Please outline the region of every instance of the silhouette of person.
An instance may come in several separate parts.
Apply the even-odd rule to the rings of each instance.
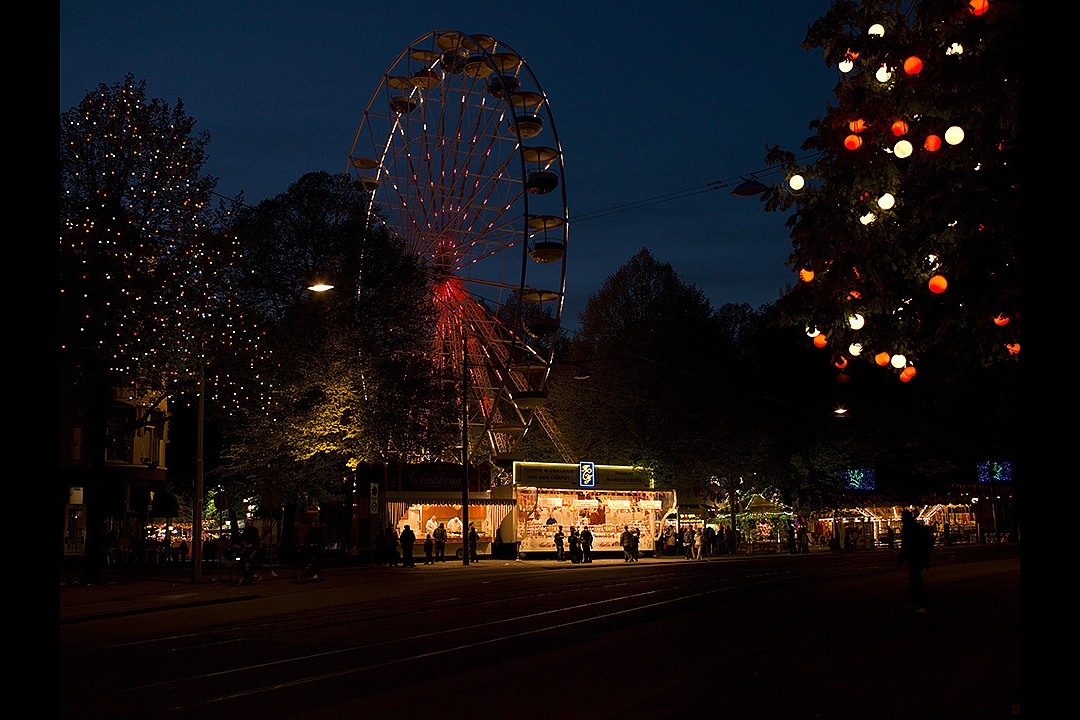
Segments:
[[[382,566],[386,560],[387,540],[383,528],[379,527],[376,531],[374,539],[374,561],[376,566]]]
[[[557,555],[557,561],[565,561],[564,543],[565,537],[562,526],[560,524],[553,538],[555,544]]]
[[[928,612],[928,599],[922,575],[923,571],[929,567],[929,560],[933,539],[931,532],[928,528],[919,524],[909,509],[902,512],[901,550],[898,556],[898,564],[907,562],[911,607],[917,612]]]
[[[415,567],[413,555],[413,547],[416,541],[416,537],[410,526],[406,524],[400,536],[400,540],[402,552],[402,563],[403,567]]]
[[[633,554],[634,536],[630,531],[628,525],[624,525],[624,530],[620,537],[620,544],[624,552],[624,562],[628,563],[633,561]]]
[[[470,522],[468,537],[468,547],[470,555],[470,560],[473,562],[478,562],[478,544],[479,536],[474,526]]]
[[[444,524],[440,523],[432,534],[434,544],[435,560],[441,562],[445,562],[445,547],[448,535]]]
[[[581,539],[582,561],[585,563],[591,563],[592,559],[591,552],[593,540],[593,536],[587,525],[585,526],[581,533]]]

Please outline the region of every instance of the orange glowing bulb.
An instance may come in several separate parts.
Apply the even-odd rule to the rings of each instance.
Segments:
[[[891,356],[888,352],[881,352],[875,355],[874,360],[877,365],[884,367],[890,364]]]
[[[813,270],[809,268],[802,268],[798,274],[799,279],[804,282],[808,283],[813,281],[815,274]]]
[[[969,11],[975,16],[980,16],[986,13],[989,8],[989,4],[988,0],[970,0],[968,4],[969,6]]]
[[[906,73],[910,75],[918,74],[923,69],[923,62],[918,56],[911,56],[905,60],[903,67]]]
[[[928,283],[928,286],[932,293],[937,294],[943,293],[947,289],[948,283],[946,278],[939,274],[931,277]]]
[[[826,336],[822,333],[820,333],[814,337],[813,340],[814,345],[819,348],[823,348],[827,345],[827,341]]]
[[[1010,343],[1005,345],[1010,355],[1018,355],[1020,352],[1020,343]]]
[[[867,125],[864,119],[860,118],[849,122],[849,128],[852,133],[860,133],[866,129]]]
[[[851,134],[846,137],[844,143],[845,147],[850,150],[855,150],[861,147],[863,141],[857,134]]]
[[[905,121],[901,120],[897,120],[892,124],[891,129],[894,135],[898,137],[905,135],[908,131],[908,125]]]
[[[994,324],[1000,327],[1006,325],[1010,322],[1010,318],[1006,315],[1000,314],[992,319]]]
[[[931,134],[932,135],[928,135],[924,143],[924,148],[931,152],[934,152],[940,149],[942,141],[939,136]]]

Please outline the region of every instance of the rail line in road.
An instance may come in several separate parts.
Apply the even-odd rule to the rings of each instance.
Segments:
[[[710,568],[681,566],[644,575],[631,568],[618,568],[602,577],[576,578],[557,586],[482,589],[472,596],[458,594],[441,602],[415,600],[389,609],[368,603],[334,612],[295,613],[281,620],[209,628],[204,632],[100,647],[91,654],[110,667],[110,681],[76,689],[61,707],[76,709],[81,717],[139,717],[210,705],[379,670],[394,665],[411,664],[488,645],[588,624],[608,623],[617,618],[660,612],[676,612],[672,606],[702,601],[713,595],[776,584],[793,576],[790,572],[719,573],[719,563]],[[188,697],[186,702],[160,703],[181,687]],[[204,667],[209,663],[215,667],[207,672],[182,672],[181,668]],[[340,644],[344,638],[364,637],[364,641]],[[324,647],[331,642],[340,646],[310,652],[311,647]],[[150,679],[165,672],[167,680]]]
[[[895,556],[846,558],[774,558],[756,562],[675,563],[633,566],[614,565],[564,572],[501,574],[458,576],[447,573],[417,574],[406,580],[416,593],[403,598],[344,599],[333,608],[290,609],[273,618],[259,618],[249,622],[214,622],[210,613],[201,632],[166,635],[149,630],[139,642],[105,643],[62,654],[61,669],[66,679],[61,698],[62,715],[89,719],[135,717],[193,711],[206,718],[250,714],[250,704],[266,709],[315,707],[333,697],[361,698],[402,684],[402,675],[436,676],[442,668],[474,665],[490,657],[521,657],[604,637],[728,602],[774,602],[785,594],[830,593],[829,583],[881,583],[872,578],[894,568]],[[942,553],[936,563],[949,564],[949,554]]]

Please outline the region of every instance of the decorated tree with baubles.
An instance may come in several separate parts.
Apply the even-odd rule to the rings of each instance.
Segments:
[[[1019,163],[1019,3],[1014,0],[835,1],[829,12],[809,28],[803,47],[823,49],[825,61],[838,69],[835,102],[810,127],[814,134],[802,145],[809,162],[777,147],[769,151],[767,162],[784,167],[786,181],[765,193],[767,210],[794,211],[788,219],[794,250],[788,261],[799,278],[778,305],[786,321],[805,327],[810,341],[830,355],[844,382],[858,362],[876,363],[906,382],[918,371],[944,378],[960,376],[968,370],[1018,361],[1020,348]]]

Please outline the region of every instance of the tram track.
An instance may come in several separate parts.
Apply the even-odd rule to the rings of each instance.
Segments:
[[[213,664],[211,671],[185,674],[170,672],[168,680],[138,682],[139,672],[124,674],[135,681],[121,686],[111,683],[108,690],[81,694],[63,707],[79,707],[80,717],[136,717],[225,702],[234,699],[372,673],[393,666],[428,662],[488,645],[566,631],[587,632],[590,625],[633,622],[653,612],[677,612],[674,606],[702,600],[719,593],[782,582],[786,576],[740,578],[730,575],[690,573],[680,570],[642,577],[620,578],[615,582],[593,579],[541,590],[489,592],[476,601],[421,607],[421,602],[388,614],[372,607],[347,612],[349,618],[325,622],[335,614],[323,612],[307,618],[293,618],[288,627],[260,633],[271,625],[260,621],[257,628],[234,625],[207,629],[211,640],[199,644],[162,642],[162,646],[137,653],[136,665],[185,666],[193,655],[224,654],[237,659],[259,657],[259,662],[232,661]],[[180,705],[162,706],[156,699],[171,695],[181,686],[191,701]],[[338,632],[337,648],[325,637],[312,639],[313,630]],[[367,641],[340,644],[342,637],[367,634]],[[582,602],[567,602],[567,598],[582,597],[590,593],[605,593],[600,597]],[[455,624],[449,621],[465,612],[467,620]],[[404,626],[418,628],[404,635],[399,629]],[[529,603],[529,612],[520,612],[522,603]]]

